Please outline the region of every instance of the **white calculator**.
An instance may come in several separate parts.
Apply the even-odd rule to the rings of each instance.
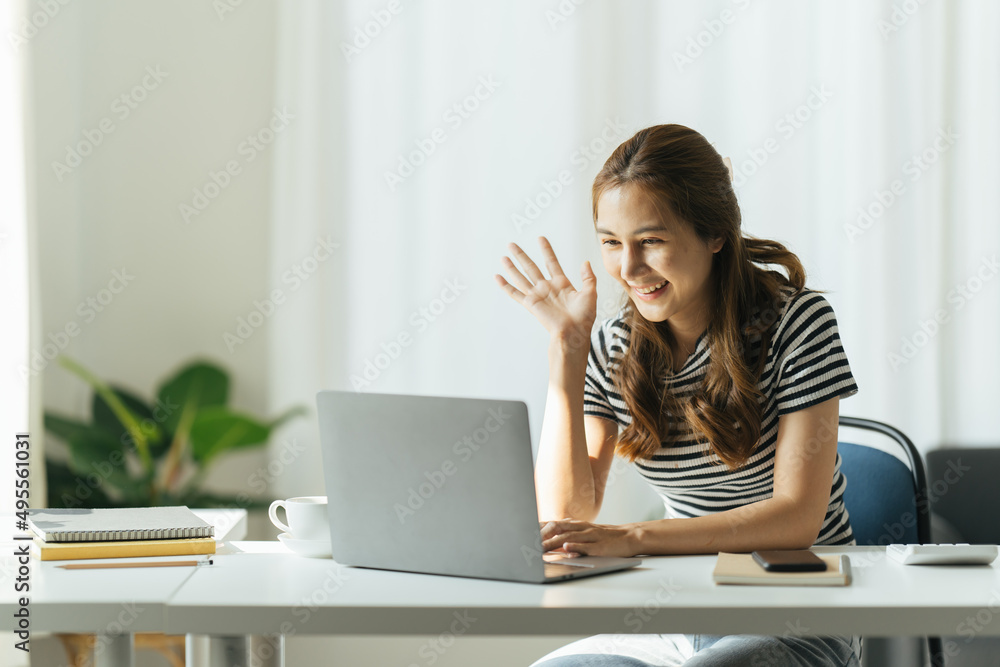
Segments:
[[[886,547],[886,553],[888,557],[904,565],[941,565],[964,564],[989,564],[998,556],[998,547],[994,545],[973,545],[965,543],[960,544],[891,544]]]

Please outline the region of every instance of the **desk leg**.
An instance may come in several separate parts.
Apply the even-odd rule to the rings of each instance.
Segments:
[[[251,635],[237,636],[205,636],[188,634],[186,638],[185,663],[187,667],[212,667],[223,664],[227,667],[284,667],[284,636],[280,635],[255,636]]]
[[[134,667],[134,637],[132,633],[123,633],[119,634],[97,634],[94,650],[95,667]]]
[[[284,654],[284,635],[274,634],[270,635],[250,636],[250,667],[285,667]]]
[[[209,639],[207,636],[192,634],[187,634],[185,638],[185,667],[209,667],[208,653]]]
[[[227,667],[247,667],[247,648],[248,644],[246,636],[203,636],[190,634],[186,636],[185,663],[186,667],[213,667],[217,665],[223,665]]]

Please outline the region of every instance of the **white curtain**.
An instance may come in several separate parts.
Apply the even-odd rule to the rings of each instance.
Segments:
[[[30,371],[30,349],[40,349],[32,337],[32,317],[37,317],[37,309],[28,308],[32,296],[28,278],[35,265],[29,259],[29,251],[34,240],[32,231],[28,224],[26,163],[24,123],[28,115],[24,107],[27,48],[17,40],[26,15],[24,2],[4,3],[0,16],[0,34],[14,37],[0,52],[0,202],[4,203],[0,217],[0,283],[3,287],[3,324],[0,328],[0,353],[2,360],[0,378],[0,424],[4,440],[3,453],[4,459],[0,464],[0,488],[13,489],[15,476],[15,435],[28,433],[30,437],[29,486],[30,500],[34,506],[44,505],[44,469],[41,452],[41,417],[37,376]],[[0,512],[15,512],[14,494],[10,491],[0,501]]]
[[[536,235],[547,235],[571,277],[588,258],[599,273],[600,318],[615,312],[621,295],[602,271],[589,208],[590,182],[614,147],[642,126],[677,122],[698,130],[733,160],[746,233],[783,241],[804,260],[811,287],[825,290],[837,313],[842,337],[861,392],[842,404],[842,413],[881,419],[902,427],[924,451],[944,443],[977,446],[1000,437],[1000,353],[996,344],[1000,322],[998,149],[1000,145],[1000,45],[995,38],[1000,6],[987,0],[943,3],[896,2],[573,2],[347,1],[335,4],[316,1],[281,4],[277,101],[297,116],[287,142],[277,148],[271,272],[275,281],[301,263],[303,280],[271,331],[272,406],[313,401],[318,389],[515,398],[527,401],[537,443],[547,378],[545,331],[493,283],[509,240],[537,255]],[[285,434],[300,453],[278,484],[282,493],[317,492],[323,489],[314,419]],[[632,483],[616,483],[601,520],[634,520],[654,506],[653,496]],[[313,254],[320,239],[338,246],[324,260]],[[622,479],[636,478],[621,464]]]
[[[0,488],[7,491],[0,503],[0,512],[10,523],[0,539],[13,550],[15,499],[13,491],[16,477],[16,455],[15,436],[27,433],[29,437],[29,500],[33,506],[43,506],[45,496],[44,471],[41,449],[41,407],[37,382],[29,371],[29,349],[34,341],[32,317],[37,317],[37,309],[30,308],[29,274],[34,267],[29,250],[34,239],[28,224],[25,137],[24,80],[26,49],[17,45],[16,38],[0,48],[0,202],[4,203],[0,217],[0,283],[3,287],[3,323],[0,329],[0,368],[0,426],[4,445],[1,449],[4,459],[0,464]],[[0,35],[9,36],[18,35],[27,12],[24,2],[3,3],[0,13]],[[14,643],[22,640],[11,633],[1,633],[0,663],[14,667],[28,664],[28,654],[15,648]],[[0,574],[0,585],[13,590],[16,571],[8,570]]]

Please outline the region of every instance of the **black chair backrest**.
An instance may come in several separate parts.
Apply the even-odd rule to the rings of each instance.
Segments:
[[[973,544],[1000,544],[1000,448],[950,448],[935,450],[928,453],[928,498],[931,511],[948,521],[959,533],[963,541]]]

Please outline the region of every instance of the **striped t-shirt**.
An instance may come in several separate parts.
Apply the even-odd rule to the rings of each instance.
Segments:
[[[779,416],[815,405],[834,397],[849,397],[858,391],[839,337],[834,311],[823,295],[806,290],[796,295],[787,287],[782,289],[777,326],[772,332],[768,346],[766,363],[757,387],[763,395],[761,440],[744,466],[732,471],[685,427],[675,441],[661,447],[652,457],[635,459],[636,468],[664,500],[668,518],[693,517],[728,510],[772,497],[774,460]],[[624,320],[624,310],[601,323],[593,332],[585,383],[584,414],[605,418],[626,427],[632,417],[609,375],[609,368],[617,368],[628,346],[630,330]],[[837,454],[828,507],[816,544],[836,545],[855,544],[843,498],[846,481],[840,471],[841,459]],[[680,370],[665,379],[667,388],[685,401],[702,382],[711,356],[706,334],[702,334],[694,351]],[[750,341],[751,368],[756,368],[761,338],[756,334]]]

